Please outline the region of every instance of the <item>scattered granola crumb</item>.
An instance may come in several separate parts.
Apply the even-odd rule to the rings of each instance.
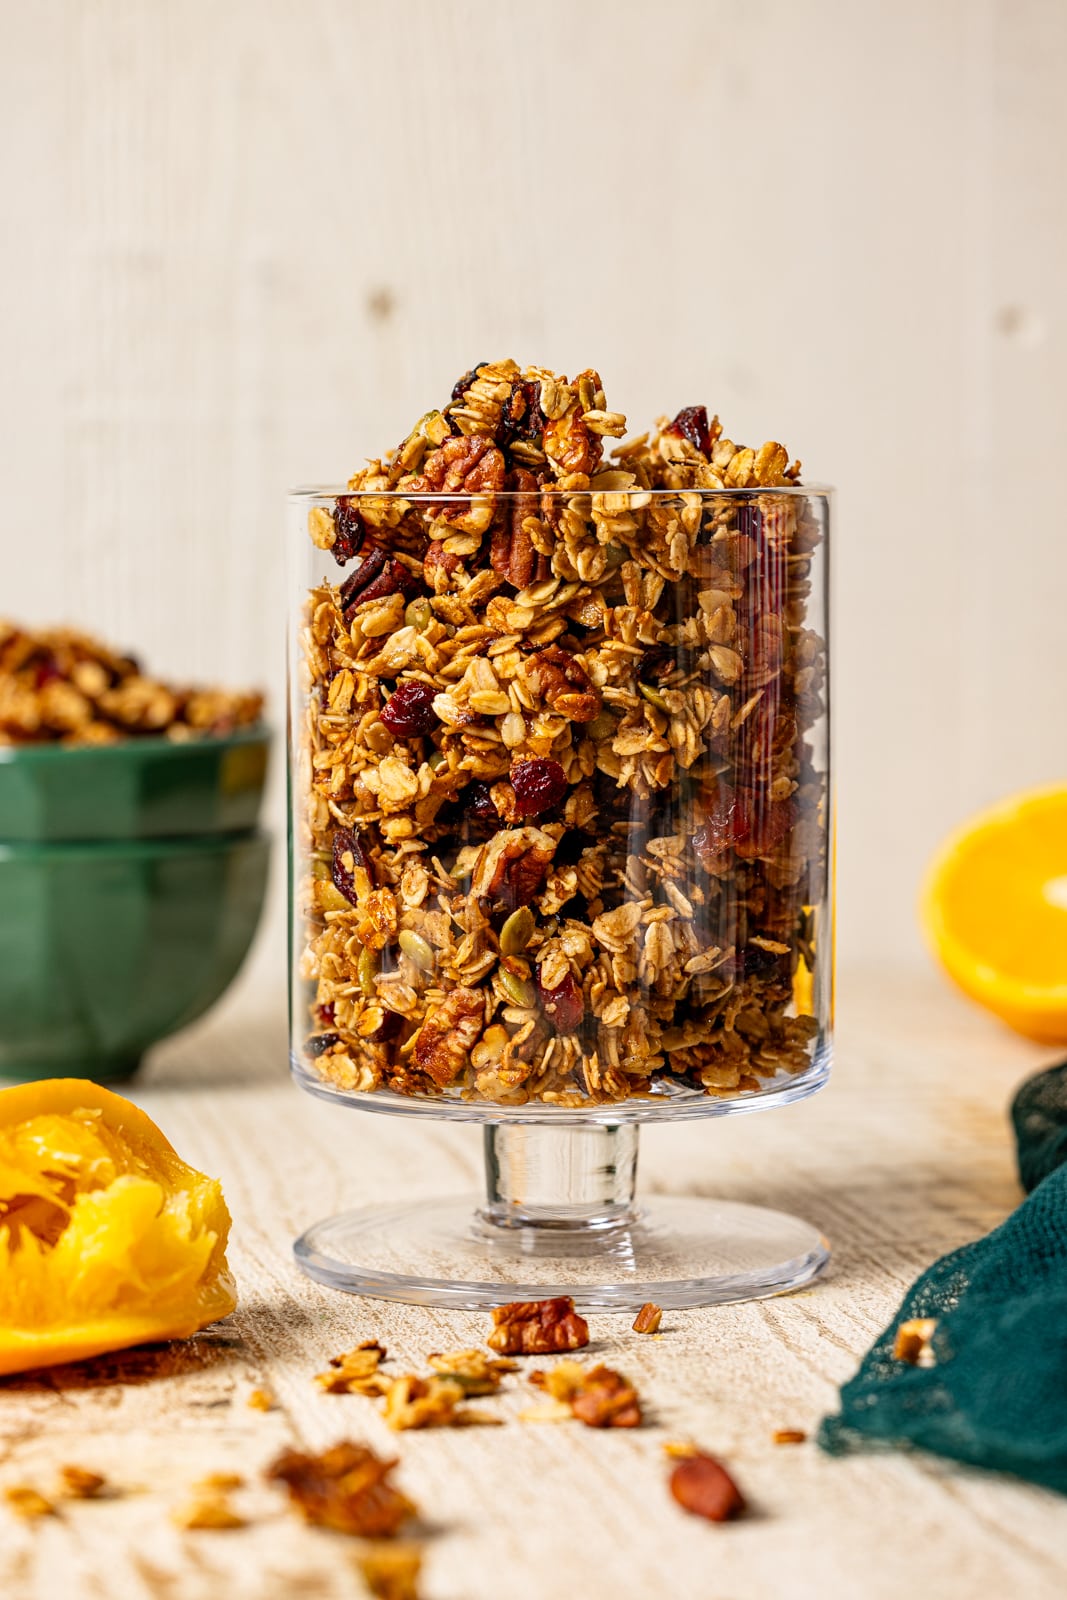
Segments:
[[[370,1447],[343,1440],[318,1455],[292,1450],[283,1451],[266,1470],[266,1479],[286,1484],[291,1502],[309,1523],[368,1538],[392,1538],[404,1522],[416,1514],[414,1503],[388,1482],[398,1460],[380,1458]]]
[[[225,1491],[243,1487],[246,1480],[240,1473],[218,1471],[208,1474],[196,1481],[193,1486],[195,1492],[208,1491]]]
[[[557,1404],[568,1406],[570,1413],[589,1427],[635,1427],[641,1425],[642,1415],[636,1390],[622,1374],[602,1364],[586,1369],[577,1361],[563,1360],[550,1370],[530,1374],[530,1382],[545,1390]],[[557,1420],[544,1415],[534,1420]]]
[[[664,1452],[670,1459],[687,1459],[700,1453],[698,1447],[690,1441],[665,1441],[662,1446]]]
[[[87,1499],[99,1497],[108,1486],[106,1478],[102,1475],[74,1465],[65,1465],[59,1469],[59,1495],[64,1498]]]
[[[489,1347],[505,1355],[522,1354],[548,1354],[585,1347],[589,1341],[588,1323],[575,1311],[572,1297],[562,1297],[534,1302],[515,1302],[492,1309],[494,1327],[486,1339]]]
[[[897,1330],[893,1350],[894,1358],[905,1363],[926,1368],[936,1366],[936,1357],[932,1348],[932,1341],[938,1320],[930,1317],[905,1320]]]
[[[354,1393],[374,1397],[387,1393],[391,1382],[377,1370],[387,1356],[386,1349],[376,1339],[364,1341],[353,1349],[330,1359],[330,1370],[316,1375],[315,1383],[326,1392],[331,1394]]]
[[[646,1302],[640,1309],[632,1325],[633,1331],[642,1334],[654,1334],[658,1332],[662,1318],[662,1308],[652,1302]]]
[[[468,1396],[482,1396],[496,1393],[500,1388],[504,1375],[517,1369],[517,1363],[511,1359],[487,1357],[481,1349],[462,1349],[429,1355],[428,1362],[438,1376],[446,1380],[460,1384]]]
[[[807,1434],[804,1430],[788,1428],[775,1430],[772,1436],[773,1444],[780,1445],[800,1444],[807,1441]]]
[[[246,1519],[234,1510],[225,1492],[205,1490],[196,1494],[185,1504],[174,1508],[171,1513],[171,1521],[180,1528],[190,1530],[207,1530],[220,1531],[236,1529],[246,1525]]]
[[[357,1558],[357,1564],[370,1593],[378,1600],[418,1600],[418,1582],[423,1560],[421,1547],[411,1544],[398,1544],[391,1546],[375,1546]]]
[[[463,1404],[467,1393],[461,1382],[437,1376],[422,1378],[414,1374],[407,1374],[396,1378],[389,1385],[382,1409],[387,1424],[396,1431],[437,1427],[458,1427],[483,1424],[498,1424],[503,1420]]]
[[[250,1393],[246,1402],[249,1408],[262,1412],[269,1412],[277,1408],[277,1403],[273,1395],[265,1389],[257,1388]]]
[[[669,1484],[671,1495],[688,1512],[714,1522],[726,1521],[740,1515],[745,1507],[743,1496],[728,1472],[717,1460],[701,1451],[678,1460],[670,1475]]]
[[[553,1399],[539,1406],[525,1408],[518,1413],[518,1420],[527,1423],[549,1423],[568,1422],[574,1420],[574,1413],[569,1404],[563,1401]]]
[[[31,1486],[17,1485],[6,1488],[3,1492],[4,1499],[13,1513],[25,1520],[33,1520],[46,1516],[55,1514],[56,1509],[53,1503]]]

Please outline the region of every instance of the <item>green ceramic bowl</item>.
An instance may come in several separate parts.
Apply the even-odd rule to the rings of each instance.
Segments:
[[[0,841],[30,843],[175,837],[231,832],[256,827],[267,768],[270,734],[263,724],[222,737],[176,743],[163,737],[134,739],[104,746],[64,746],[52,744],[0,747]]]
[[[199,1017],[222,995],[244,961],[259,922],[267,878],[269,841],[263,833],[248,833],[188,840],[15,846],[0,845],[0,1077],[85,1076],[103,1081],[130,1077],[147,1048]]]

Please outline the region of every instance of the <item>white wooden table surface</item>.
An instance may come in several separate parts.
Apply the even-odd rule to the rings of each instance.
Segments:
[[[201,1474],[231,1468],[250,1477],[287,1443],[319,1448],[345,1434],[401,1456],[398,1480],[424,1513],[426,1600],[542,1600],[547,1591],[590,1600],[852,1600],[970,1600],[977,1594],[1056,1600],[1067,1590],[1067,1504],[1051,1493],[925,1458],[888,1455],[829,1460],[812,1445],[773,1446],[773,1429],[813,1429],[912,1279],[933,1257],[994,1225],[1018,1200],[1004,1107],[1016,1082],[1053,1056],[1013,1038],[926,979],[882,977],[844,982],[837,1068],[830,1088],[807,1104],[770,1115],[645,1132],[642,1164],[645,1189],[727,1195],[792,1208],[819,1224],[836,1248],[832,1270],[814,1289],[784,1299],[666,1316],[661,1341],[632,1335],[627,1317],[595,1316],[591,1351],[633,1376],[649,1409],[647,1427],[601,1435],[574,1423],[389,1434],[370,1400],[322,1395],[311,1381],[332,1353],[379,1334],[404,1370],[433,1350],[481,1341],[489,1318],[398,1307],[334,1294],[302,1279],[290,1259],[290,1239],[313,1219],[360,1201],[476,1188],[481,1174],[478,1132],[342,1113],[298,1094],[286,1081],[280,1016],[257,1017],[247,996],[210,1023],[159,1051],[136,1095],[188,1159],[222,1178],[235,1221],[231,1255],[242,1297],[236,1315],[187,1344],[148,1349],[0,1384],[0,1484],[34,1482],[46,1491],[57,1466],[69,1462],[104,1472],[127,1492],[115,1500],[69,1504],[59,1517],[24,1524],[0,1507],[0,1593],[4,1600],[327,1600],[364,1593],[349,1540],[302,1526],[266,1486],[237,1495],[251,1525],[237,1532],[179,1532],[167,1515]],[[663,1440],[690,1436],[729,1462],[753,1505],[745,1521],[717,1527],[687,1517],[668,1499]],[[535,1392],[517,1383],[496,1405],[512,1418]],[[279,1409],[263,1415],[245,1404],[255,1385],[274,1392]]]

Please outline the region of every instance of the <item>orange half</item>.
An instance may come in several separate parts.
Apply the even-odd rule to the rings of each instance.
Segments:
[[[932,862],[922,891],[921,920],[929,947],[961,989],[1020,1033],[1043,1043],[1067,1043],[1067,786],[1054,786],[1016,794],[974,817],[948,838]]]

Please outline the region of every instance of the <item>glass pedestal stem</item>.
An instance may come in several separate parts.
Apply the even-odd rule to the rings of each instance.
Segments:
[[[576,1126],[558,1126],[547,1123],[489,1124],[484,1129],[487,1200],[479,1212],[484,1220],[502,1228],[529,1228],[564,1231],[614,1228],[627,1225],[635,1219],[634,1201],[639,1131],[637,1124]]]

